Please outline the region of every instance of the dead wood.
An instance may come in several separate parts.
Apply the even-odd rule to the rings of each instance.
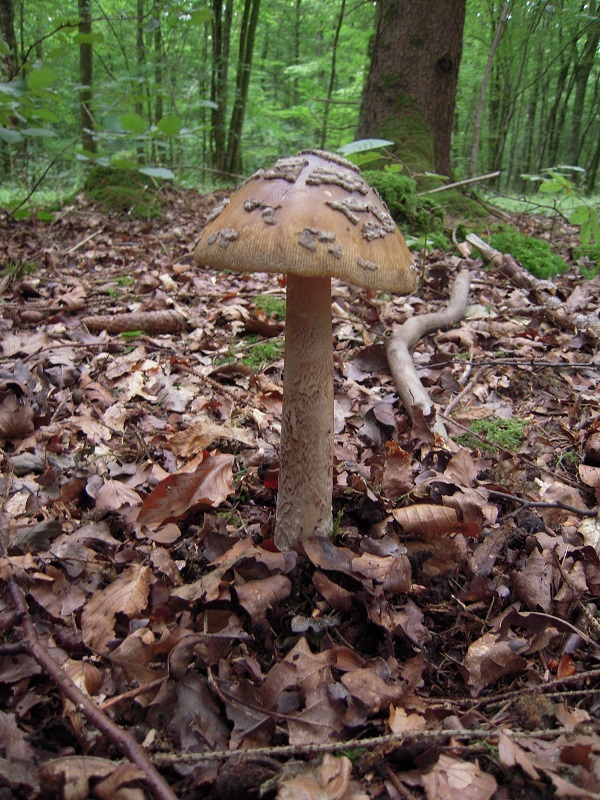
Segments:
[[[184,315],[178,312],[170,310],[127,313],[120,313],[112,315],[101,315],[89,316],[82,318],[82,323],[91,331],[96,332],[105,330],[109,333],[121,333],[131,331],[142,331],[147,334],[152,335],[177,333],[185,329],[186,319]]]
[[[419,408],[428,416],[434,408],[432,400],[421,382],[411,356],[411,351],[420,339],[429,333],[449,327],[459,321],[464,315],[468,300],[470,279],[469,272],[465,269],[459,273],[453,286],[449,302],[445,309],[410,318],[391,333],[386,342],[386,353],[390,370],[394,379],[397,391],[412,420],[414,407]],[[441,419],[436,419],[431,428],[445,439],[449,438],[446,429]]]
[[[26,651],[54,682],[64,696],[68,698],[83,713],[87,720],[109,739],[128,759],[143,771],[148,788],[156,800],[177,800],[176,796],[151,762],[148,756],[132,735],[113,722],[72,680],[50,654],[39,637],[29,611],[24,593],[14,577],[8,581],[8,590],[12,603],[20,617],[21,643]]]
[[[562,330],[575,331],[581,331],[597,342],[600,342],[600,320],[597,315],[573,313],[567,307],[564,301],[555,296],[555,285],[550,281],[540,280],[529,273],[510,255],[499,252],[474,234],[468,234],[466,240],[473,246],[503,275],[507,277],[516,286],[530,291],[539,305],[543,316],[552,324]]]

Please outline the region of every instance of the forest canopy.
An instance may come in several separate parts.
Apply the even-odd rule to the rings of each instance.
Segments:
[[[313,146],[335,150],[355,139],[363,89],[371,61],[378,4],[343,0],[330,3],[315,0],[216,0],[200,2],[165,0],[87,0],[57,4],[44,0],[2,0],[0,6],[2,82],[0,86],[0,179],[3,204],[37,185],[67,190],[81,184],[82,168],[92,163],[139,170],[156,178],[174,177],[183,185],[197,187],[237,179],[276,157]],[[454,180],[499,170],[502,190],[531,191],[543,170],[568,166],[568,179],[589,193],[597,189],[600,152],[599,88],[597,55],[600,30],[597,3],[576,1],[509,3],[502,0],[467,0],[450,161]]]

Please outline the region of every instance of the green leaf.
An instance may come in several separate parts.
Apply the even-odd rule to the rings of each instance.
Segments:
[[[176,115],[169,115],[164,117],[156,124],[159,131],[166,135],[173,136],[179,134],[182,126],[182,121],[180,117]]]
[[[86,44],[103,43],[105,38],[103,33],[77,33],[73,38],[73,42],[79,44]]]
[[[40,221],[46,221],[50,222],[54,220],[55,216],[54,212],[39,210],[36,215]]]
[[[51,138],[57,136],[56,132],[52,130],[47,128],[30,127],[20,130],[24,137],[41,138]]]
[[[145,119],[140,115],[135,112],[128,112],[120,115],[119,120],[122,128],[127,131],[138,134],[146,132],[148,125]]]
[[[546,180],[541,184],[539,188],[539,192],[544,193],[553,194],[561,191],[564,187],[560,181],[556,180]]]
[[[5,56],[10,54],[10,49],[8,45],[4,39],[0,38],[0,55]]]
[[[1,140],[9,144],[18,143],[23,141],[23,135],[18,131],[1,127],[0,128],[0,140]]]
[[[60,118],[55,112],[48,108],[37,108],[32,111],[30,115],[31,119],[37,119],[44,120],[48,122],[59,122]]]
[[[393,141],[382,139],[361,139],[342,146],[338,148],[339,152],[345,155],[374,149],[386,146],[394,145]]]
[[[200,9],[193,11],[190,15],[190,23],[194,25],[200,25],[210,21],[212,18],[212,14],[210,10],[206,9]]]
[[[174,173],[170,170],[166,168],[154,167],[145,167],[138,169],[139,173],[152,177],[156,178],[165,179],[174,179],[175,177]]]
[[[47,66],[43,65],[33,70],[27,75],[27,84],[31,90],[37,90],[46,89],[56,82],[58,78],[58,72]]]
[[[580,225],[589,220],[590,214],[590,210],[586,205],[582,205],[575,208],[571,213],[569,219],[572,224]]]

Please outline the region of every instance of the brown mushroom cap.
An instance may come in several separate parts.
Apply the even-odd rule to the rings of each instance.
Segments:
[[[378,290],[406,294],[414,290],[417,276],[412,257],[402,236],[382,199],[363,179],[358,168],[346,159],[328,152],[308,150],[293,157],[280,159],[270,168],[258,171],[210,214],[194,254],[197,264],[241,272],[261,271],[273,273],[291,273],[307,277],[337,277],[355,285]]]

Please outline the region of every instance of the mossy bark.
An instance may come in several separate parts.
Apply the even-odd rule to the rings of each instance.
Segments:
[[[395,152],[412,172],[434,171],[446,175],[450,175],[450,148],[456,90],[461,53],[466,0],[428,0],[427,4],[416,0],[381,0],[371,65],[363,96],[358,133],[359,138],[382,137],[395,142]]]

